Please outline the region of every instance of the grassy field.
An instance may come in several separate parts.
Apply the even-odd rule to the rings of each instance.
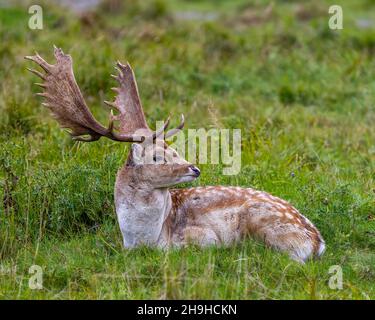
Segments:
[[[157,0],[153,1],[124,1],[122,6],[104,5],[80,17],[44,1],[44,30],[30,30],[27,26],[29,16],[26,4],[0,7],[0,198],[0,298],[5,299],[132,299],[136,298],[173,299],[375,299],[375,120],[375,2],[368,0],[334,1],[344,9],[344,30],[328,29],[328,1],[274,1],[270,7],[267,1],[197,1]],[[52,44],[60,46],[74,57],[77,81],[96,117],[106,124],[108,112],[103,107],[103,100],[111,100],[114,82],[110,77],[116,60],[129,61],[135,69],[146,115],[151,125],[171,113],[176,124],[180,112],[185,114],[188,128],[241,128],[243,141],[241,173],[234,176],[223,176],[221,165],[201,165],[202,176],[191,185],[226,185],[249,186],[267,191],[289,201],[317,225],[326,241],[327,251],[321,260],[300,265],[254,241],[229,248],[200,249],[193,247],[165,252],[146,248],[129,251],[123,249],[113,203],[113,188],[116,172],[126,157],[129,146],[102,139],[92,144],[74,143],[41,106],[34,83],[37,79],[25,69],[31,64],[22,58],[36,51],[52,63]],[[328,287],[329,267],[340,265],[343,271],[343,289],[335,290]],[[43,270],[43,290],[29,289],[30,265],[40,265]]]

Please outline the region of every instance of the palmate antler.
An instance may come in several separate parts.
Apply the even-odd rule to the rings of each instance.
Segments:
[[[27,56],[24,58],[33,61],[39,65],[45,72],[45,74],[33,69],[27,69],[41,78],[45,82],[36,84],[43,88],[45,92],[37,94],[47,99],[43,105],[50,109],[53,115],[62,127],[70,129],[73,140],[88,142],[99,140],[102,136],[116,141],[129,142],[143,142],[146,138],[150,138],[154,139],[163,134],[169,124],[169,118],[164,124],[162,128],[155,132],[150,129],[146,122],[139,96],[134,74],[129,64],[123,65],[119,62],[117,63],[119,75],[113,77],[118,81],[119,87],[113,88],[117,93],[116,99],[113,103],[105,102],[111,107],[117,110],[119,114],[115,116],[111,109],[109,124],[107,128],[101,125],[93,116],[86,104],[75,79],[72,66],[72,59],[70,55],[65,55],[61,49],[54,47],[54,53],[56,60],[56,64],[52,65],[48,63],[36,53],[34,56]],[[182,115],[182,122],[177,128],[167,132],[166,137],[176,133],[178,129],[182,129],[184,123]],[[114,121],[119,120],[119,132],[114,131]],[[90,137],[83,137],[86,135]]]

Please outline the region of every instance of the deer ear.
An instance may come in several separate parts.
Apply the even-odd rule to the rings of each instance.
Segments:
[[[143,154],[143,148],[141,145],[137,143],[133,143],[131,146],[131,153],[132,163],[136,165],[137,164],[142,164]]]

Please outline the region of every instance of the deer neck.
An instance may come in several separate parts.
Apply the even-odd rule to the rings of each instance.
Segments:
[[[164,246],[167,241],[163,231],[163,225],[171,210],[172,206],[171,194],[167,188],[152,188],[148,183],[141,183],[132,179],[131,172],[125,169],[120,170],[116,180],[115,199],[116,211],[120,228],[122,233],[125,247],[133,247],[141,245],[149,245]]]

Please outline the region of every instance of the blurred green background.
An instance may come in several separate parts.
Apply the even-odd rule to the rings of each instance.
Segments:
[[[375,128],[375,61],[375,1],[281,1],[167,0],[133,1],[107,0],[92,6],[90,1],[2,1],[0,6],[0,298],[103,299],[161,298],[200,299],[366,299],[375,297]],[[91,144],[73,143],[66,132],[60,130],[36,96],[38,79],[25,70],[32,64],[22,58],[37,51],[49,62],[53,62],[53,43],[73,56],[76,79],[88,104],[97,118],[106,124],[109,112],[103,106],[103,100],[111,100],[114,83],[110,76],[116,60],[130,62],[135,71],[145,112],[150,125],[172,113],[176,125],[180,113],[185,113],[187,128],[242,128],[242,169],[238,176],[223,176],[221,165],[200,165],[202,176],[193,185],[234,185],[258,188],[288,200],[317,225],[327,243],[327,251],[321,260],[298,266],[283,255],[269,250],[259,243],[250,240],[230,248],[201,249],[193,247],[165,252],[144,248],[131,251],[123,250],[113,204],[113,188],[116,172],[126,158],[128,146],[103,139]],[[344,21],[343,30],[330,30],[328,9],[331,4],[342,5]],[[27,10],[32,3],[43,7],[43,30],[31,30],[28,26],[30,15]],[[30,290],[28,268],[34,264],[43,267],[43,290]],[[329,267],[338,264],[343,268],[343,290],[329,289]],[[76,5],[61,6],[69,2]]]

